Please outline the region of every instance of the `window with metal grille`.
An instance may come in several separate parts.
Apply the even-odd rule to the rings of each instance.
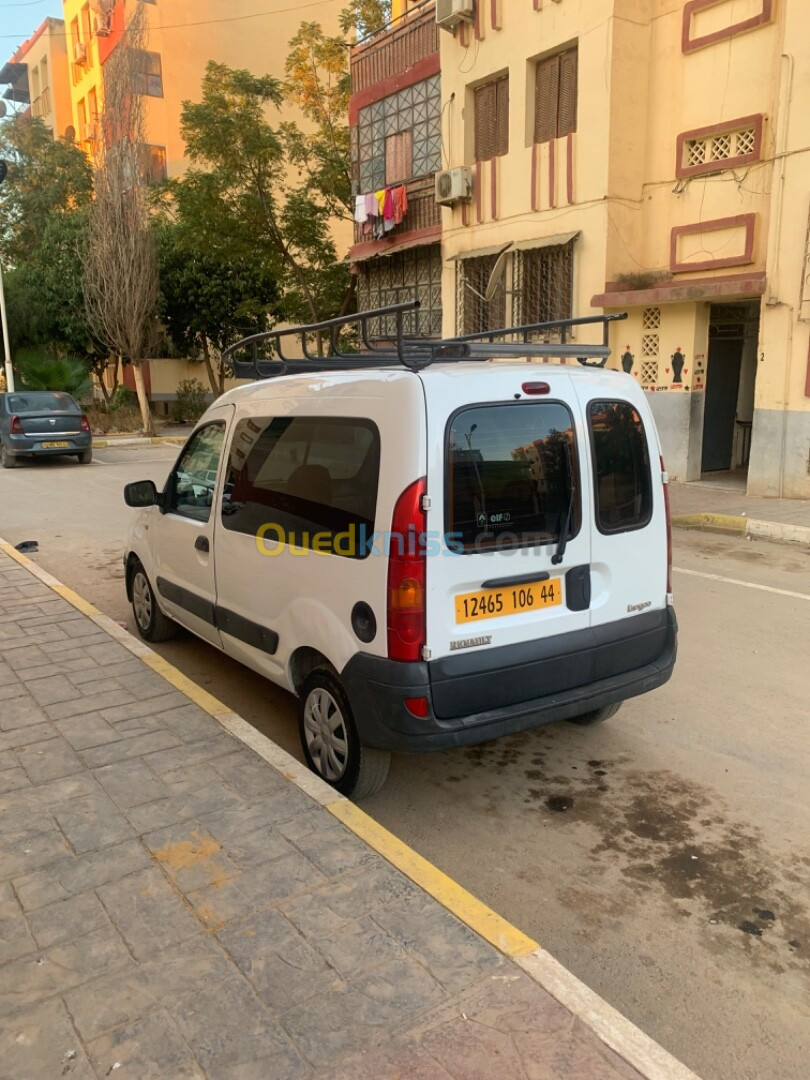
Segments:
[[[439,74],[364,107],[359,111],[357,127],[352,129],[352,151],[353,175],[362,193],[378,190],[391,182],[387,177],[387,140],[392,136],[410,132],[411,144],[411,171],[401,179],[412,179],[433,174],[441,168],[441,100]]]
[[[480,333],[490,330],[503,328],[506,320],[506,291],[500,287],[495,293],[492,300],[487,301],[485,293],[498,257],[497,253],[491,255],[457,260],[456,282],[457,290],[457,307],[456,318],[457,332],[461,334]]]
[[[474,94],[475,132],[475,161],[484,161],[508,153],[509,145],[509,83],[508,74],[476,88]]]
[[[573,296],[573,241],[566,244],[518,251],[513,257],[513,326],[572,318]]]
[[[578,48],[575,46],[538,61],[536,66],[535,85],[535,142],[542,143],[568,134],[577,130]]]
[[[434,244],[408,250],[365,262],[360,266],[357,285],[358,309],[362,311],[416,299],[420,299],[420,309],[404,319],[404,330],[409,336],[430,337],[441,337],[442,325],[441,282],[442,266],[440,245]],[[392,338],[396,332],[395,318],[370,320],[369,331],[373,338]]]

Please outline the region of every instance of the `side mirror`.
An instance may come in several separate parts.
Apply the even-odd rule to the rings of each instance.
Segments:
[[[154,482],[150,480],[127,483],[124,489],[124,500],[128,506],[136,508],[143,508],[159,504],[159,496]]]

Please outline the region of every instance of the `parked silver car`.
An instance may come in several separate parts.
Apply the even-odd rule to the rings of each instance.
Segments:
[[[92,434],[90,425],[79,404],[67,392],[25,391],[0,394],[0,464],[4,468],[16,467],[21,456],[46,456],[75,454],[83,465],[92,461]]]

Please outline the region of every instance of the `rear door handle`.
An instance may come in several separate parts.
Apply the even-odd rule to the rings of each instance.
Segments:
[[[197,538],[195,542],[195,547],[198,551],[205,552],[210,552],[210,546],[208,537],[200,535]]]

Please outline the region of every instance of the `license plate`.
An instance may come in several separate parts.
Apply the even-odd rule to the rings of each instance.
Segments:
[[[41,444],[43,448],[68,448],[71,444],[67,441],[49,441],[47,442],[42,442]]]
[[[561,578],[552,579],[496,589],[481,590],[460,595],[455,598],[456,623],[467,623],[487,619],[497,618],[562,605],[562,587]]]

